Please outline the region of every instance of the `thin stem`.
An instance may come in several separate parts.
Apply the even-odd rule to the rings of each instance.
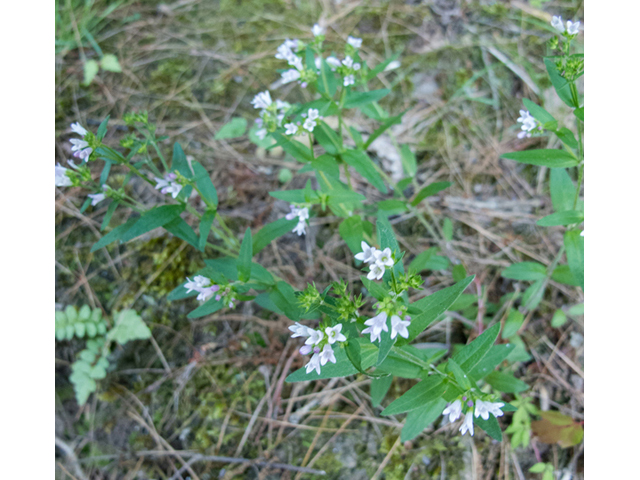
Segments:
[[[309,146],[312,160],[315,160],[313,145],[313,140],[312,135],[309,131],[308,138],[309,136]]]

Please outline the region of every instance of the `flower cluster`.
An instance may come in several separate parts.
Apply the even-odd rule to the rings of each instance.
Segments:
[[[561,33],[563,34],[565,33],[570,36],[577,35],[579,31],[580,21],[573,22],[569,19],[566,23],[566,29],[561,17],[562,16],[553,16],[551,23],[552,26]]]
[[[465,410],[465,415],[463,423],[459,430],[463,436],[468,430],[473,437],[474,433],[473,416],[488,420],[490,414],[498,417],[504,415],[501,409],[505,404],[501,402],[491,402],[478,399],[474,401],[465,395],[451,403],[443,410],[442,415],[447,416],[450,423],[456,421]],[[475,413],[474,411],[475,404]]]
[[[381,311],[379,314],[364,322],[367,327],[361,332],[364,334],[370,334],[370,340],[372,343],[376,340],[381,341],[381,335],[382,331],[388,332],[387,320],[389,316],[388,311]],[[411,318],[401,310],[395,314],[391,315],[391,331],[390,338],[395,339],[398,335],[404,338],[409,338],[409,333],[407,328],[411,322]]]
[[[72,181],[68,174],[70,170],[62,166],[58,163],[55,167],[55,185],[60,187],[69,186],[73,185]]]
[[[187,294],[194,290],[198,292],[197,300],[200,301],[205,302],[215,294],[215,300],[218,301],[223,300],[226,305],[230,308],[234,308],[234,303],[236,299],[233,294],[233,290],[230,286],[226,286],[222,290],[220,285],[215,284],[208,278],[201,275],[196,275],[192,281],[188,278],[184,286],[187,290]]]
[[[251,102],[255,109],[261,109],[260,116],[255,121],[259,128],[256,134],[260,139],[264,139],[269,132],[275,131],[276,128],[281,127],[287,111],[291,106],[289,103],[279,100],[272,101],[271,96],[269,91],[265,91],[257,94]]]
[[[295,205],[291,204],[290,207],[291,211],[284,217],[288,220],[292,220],[297,217],[298,219],[298,224],[294,227],[293,232],[297,233],[298,236],[306,234],[306,222],[309,218],[309,211],[307,207],[299,207]]]
[[[70,125],[73,132],[83,137],[83,139],[71,139],[70,141],[72,145],[73,156],[79,158],[83,161],[87,161],[90,155],[93,151],[88,142],[84,139],[87,135],[88,131],[77,122]]]
[[[155,189],[160,189],[161,193],[164,194],[171,193],[172,198],[176,198],[180,192],[183,187],[183,185],[177,181],[177,173],[167,173],[162,180],[161,178],[155,177],[156,184]]]
[[[317,125],[316,120],[324,118],[319,115],[319,111],[316,109],[310,108],[307,113],[303,113],[302,116],[305,120],[304,123],[299,122],[295,123],[291,122],[284,125],[286,129],[285,134],[290,135],[306,134],[307,132],[311,133]]]
[[[525,110],[519,110],[520,116],[517,120],[520,123],[522,123],[521,130],[518,134],[518,138],[522,139],[526,137],[531,137],[531,132],[534,130],[543,131],[542,127],[536,119],[531,115],[529,111]]]
[[[330,362],[336,364],[335,354],[332,347],[337,342],[345,342],[347,339],[345,335],[341,333],[342,328],[342,324],[331,327],[320,328],[317,330],[307,327],[297,322],[288,328],[293,332],[291,338],[302,337],[306,337],[305,343],[299,350],[302,355],[313,354],[310,360],[306,365],[306,374],[314,370],[320,375],[321,367]]]
[[[303,62],[302,57],[297,54],[301,49],[301,43],[298,39],[291,40],[286,38],[285,42],[278,47],[275,57],[281,60],[285,60],[292,68],[282,73],[282,82],[285,84],[296,80],[305,89],[308,82],[315,80],[318,72],[306,68]],[[315,32],[319,30],[314,26]]]
[[[383,250],[379,250],[374,247],[369,246],[366,242],[362,241],[361,244],[362,252],[355,255],[355,258],[366,263],[370,263],[370,270],[366,277],[370,280],[380,280],[383,276],[386,268],[394,266],[395,262],[390,248],[386,248]]]

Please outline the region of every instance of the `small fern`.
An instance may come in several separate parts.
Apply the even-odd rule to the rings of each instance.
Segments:
[[[105,320],[103,319],[101,310],[97,308],[92,310],[88,305],[84,305],[79,312],[72,306],[67,306],[64,311],[56,311],[55,322],[56,339],[59,341],[66,340],[71,340],[74,336],[78,338],[83,338],[86,336],[90,338],[105,335],[107,328]]]

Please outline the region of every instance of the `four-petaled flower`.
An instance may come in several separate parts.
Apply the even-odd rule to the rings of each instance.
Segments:
[[[316,345],[321,342],[324,337],[324,333],[320,330],[308,329],[309,336],[305,342],[305,344],[310,345]]]
[[[333,344],[338,341],[342,342],[346,341],[346,336],[341,333],[342,325],[343,324],[339,324],[333,327],[327,327],[325,330],[329,344]]]
[[[250,103],[257,109],[266,109],[272,104],[272,100],[269,91],[267,90],[256,95]]]
[[[379,263],[375,263],[370,267],[370,271],[367,275],[367,279],[372,280],[380,280],[384,275],[385,271],[385,267],[379,264]]]
[[[484,420],[488,420],[489,414],[493,414],[496,418],[503,415],[501,408],[505,404],[501,402],[489,402],[480,400],[476,400],[475,410],[474,414],[476,418],[479,417],[483,418]]]
[[[183,187],[181,184],[176,181],[177,177],[176,173],[169,173],[164,176],[164,179],[161,179],[155,176],[156,184],[155,189],[160,189],[161,193],[165,194],[170,193],[174,200],[178,195]]]
[[[368,263],[375,261],[375,253],[377,249],[368,245],[365,241],[361,241],[362,252],[355,255],[355,259]]]
[[[390,248],[386,247],[383,251],[377,250],[374,254],[375,262],[381,266],[386,267],[393,267],[394,263],[391,252]]]
[[[575,23],[570,20],[566,22],[566,30],[569,35],[574,35],[578,34],[579,31],[580,21],[575,22]]]
[[[391,333],[390,338],[393,339],[398,335],[404,338],[409,338],[409,333],[407,327],[411,324],[410,320],[403,320],[397,315],[393,315],[391,318]],[[409,318],[408,316],[404,318]]]
[[[361,47],[362,41],[362,40],[363,39],[350,36],[348,36],[347,41],[348,44],[357,49]]]
[[[457,420],[460,416],[462,412],[462,402],[458,399],[451,403],[443,410],[442,415],[449,415],[449,422],[451,423]]]
[[[461,433],[461,435],[465,435],[467,431],[469,431],[471,436],[475,435],[474,434],[473,415],[472,411],[468,411],[465,416],[463,423],[459,430]]]
[[[376,340],[381,340],[381,332],[383,331],[388,332],[388,328],[386,322],[388,317],[387,313],[383,311],[374,317],[365,321],[364,324],[369,326],[361,332],[364,334],[370,334],[370,340],[372,343]]]
[[[565,30],[563,22],[561,16],[553,16],[551,22],[552,27],[553,27],[562,33],[564,33]]]
[[[355,78],[353,74],[351,74],[344,77],[343,86],[349,86],[355,84]]]
[[[88,133],[86,129],[85,129],[77,122],[76,122],[70,125],[71,130],[77,134],[83,137]]]
[[[292,330],[293,334],[292,336],[291,334],[291,338],[302,337],[308,337],[310,334],[311,329],[297,322],[293,325],[288,327],[291,332]]]
[[[314,370],[316,370],[317,374],[320,374],[321,369],[320,358],[320,352],[318,346],[313,349],[314,353],[311,358],[309,362],[306,366],[306,372],[307,374]]]
[[[336,359],[334,352],[332,348],[329,344],[326,344],[320,354],[320,363],[323,367],[328,361],[335,364],[337,360]]]

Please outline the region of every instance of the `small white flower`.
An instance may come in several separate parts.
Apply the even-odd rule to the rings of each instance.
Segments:
[[[297,51],[298,49],[298,42],[300,42],[296,39],[291,40],[289,39],[285,39],[284,45],[288,47],[289,49]]]
[[[361,332],[364,334],[371,334],[370,341],[373,343],[376,339],[381,341],[381,332],[383,331],[388,332],[388,328],[386,323],[387,319],[387,312],[382,312],[374,317],[365,321],[364,324],[369,326]]]
[[[306,372],[307,374],[314,370],[316,370],[317,374],[320,374],[320,366],[321,368],[320,359],[320,353],[316,352],[311,358],[309,362],[306,366]]]
[[[473,415],[471,411],[470,411],[466,413],[463,424],[462,425],[459,430],[461,433],[461,435],[465,435],[467,431],[469,431],[471,436],[475,435],[474,434]]]
[[[501,402],[491,403],[493,402],[486,402],[481,400],[477,400],[475,407],[475,412],[474,414],[476,418],[479,417],[483,418],[484,420],[488,420],[490,413],[497,417],[503,415],[503,411],[502,413],[501,408],[505,404]]]
[[[309,118],[307,118],[303,124],[303,128],[306,130],[310,132],[313,132],[314,129],[317,124],[313,119]]]
[[[316,57],[315,60],[315,66],[318,71],[320,71],[321,70],[322,60],[320,57]]]
[[[355,79],[354,75],[350,74],[352,75],[348,75],[344,78],[343,85],[343,86],[347,86],[352,85],[355,83]]]
[[[318,24],[317,23],[313,25],[312,32],[315,37],[316,37],[320,35],[324,35],[325,33],[325,29]]]
[[[302,71],[304,69],[303,66],[302,60],[301,58],[294,54],[288,59],[288,64],[291,66],[295,67],[298,71]]]
[[[396,69],[401,66],[401,62],[397,60],[393,60],[395,61],[391,61],[385,68],[384,71],[390,71]]]
[[[89,194],[88,197],[92,199],[91,204],[93,206],[95,206],[106,198],[106,195],[103,193],[100,193],[96,194]]]
[[[268,132],[267,132],[266,128],[264,128],[257,130],[255,133],[257,137],[261,140],[264,140]]]
[[[309,337],[305,342],[305,344],[310,345],[316,345],[320,343],[324,337],[324,333],[320,330],[316,330],[308,328]]]
[[[272,104],[272,100],[269,91],[265,91],[257,94],[250,103],[257,109],[266,109]]]
[[[353,66],[353,70],[356,71],[360,70],[361,66],[361,64],[359,63],[354,63]]]
[[[584,229],[580,234],[580,236],[584,237]]]
[[[296,124],[292,123],[287,123],[289,124],[285,124],[286,131],[285,132],[286,135],[292,135],[297,134],[298,130],[298,126]]]
[[[288,327],[290,331],[294,332],[293,333],[290,338],[305,337],[309,337],[312,330],[305,326],[297,322],[293,325]]]
[[[368,263],[375,261],[375,254],[378,250],[374,247],[369,246],[365,241],[361,241],[362,252],[355,255],[355,259]]]
[[[72,148],[71,150],[75,152],[83,149],[89,146],[88,142],[78,139],[70,139],[70,143],[72,144]]]
[[[360,48],[362,43],[362,40],[363,39],[350,36],[348,36],[347,43],[353,47],[357,49]]]
[[[284,43],[279,46],[276,53],[275,58],[282,60],[287,60],[294,54],[292,51],[292,41],[287,39]],[[296,44],[297,46],[297,41]]]
[[[298,70],[294,69],[290,69],[282,73],[282,80],[283,84],[289,83],[293,81],[298,80],[300,77],[300,73]]]
[[[336,342],[342,342],[346,341],[346,336],[341,333],[342,325],[343,324],[339,324],[334,327],[327,327],[325,330],[328,340],[329,344],[332,344]]]
[[[306,223],[303,221],[299,221],[299,223],[293,228],[295,229],[291,230],[299,236],[306,234]]]
[[[72,181],[67,175],[68,168],[62,167],[58,162],[55,168],[55,185],[60,187],[65,186],[72,186]]]
[[[579,30],[580,23],[579,21],[575,22],[575,23],[570,20],[566,22],[567,32],[567,33],[571,35],[575,35],[578,34]]]
[[[369,273],[367,274],[367,278],[370,280],[380,280],[383,276],[385,272],[385,267],[377,263],[373,263],[375,264],[371,265]]]
[[[562,33],[564,33],[565,30],[561,16],[553,16],[551,22],[552,27],[553,27]]]
[[[155,189],[160,189],[161,193],[164,194],[171,193],[172,197],[175,199],[178,195],[183,187],[182,185],[175,181],[177,177],[175,173],[169,173],[162,179],[155,177],[156,184]]]
[[[303,345],[299,350],[299,351],[302,355],[306,355],[310,353],[313,349],[313,347],[309,345]]]
[[[390,338],[393,339],[398,335],[404,338],[409,338],[409,333],[407,328],[410,324],[410,321],[402,320],[398,315],[393,315],[391,318],[391,333]]]
[[[288,220],[291,220],[297,217],[301,209],[298,207],[292,204],[290,206],[290,213],[289,213],[284,217]]]
[[[320,354],[320,363],[323,367],[327,362],[330,362],[335,364],[337,360],[336,360],[334,352],[332,348],[329,344],[326,344]]]
[[[77,122],[70,124],[70,129],[71,127],[72,131],[84,137],[88,132]]]
[[[349,68],[351,68],[353,65],[353,59],[349,56],[347,56],[342,62],[343,65]]]
[[[339,67],[341,64],[340,60],[335,57],[331,56],[326,58],[326,62],[330,65],[332,71],[335,71],[337,67]]]
[[[320,118],[318,109],[314,109],[312,108],[308,110],[308,113],[307,118],[311,120],[315,120]]]
[[[451,404],[450,404],[443,410],[442,415],[449,415],[449,422],[451,423],[455,421],[460,417],[462,410],[462,406],[461,401],[458,399]]]
[[[374,253],[375,262],[382,267],[393,267],[394,263],[395,263],[392,257],[391,249],[388,247],[381,251],[379,250]]]
[[[309,211],[307,207],[303,207],[303,208],[298,209],[297,215],[300,221],[303,221],[309,219]]]

